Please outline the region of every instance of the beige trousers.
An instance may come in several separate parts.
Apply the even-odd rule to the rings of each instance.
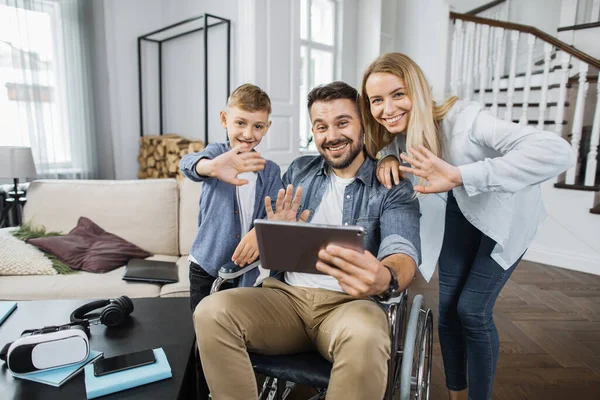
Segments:
[[[260,288],[239,288],[222,291],[209,296],[201,301],[194,313],[194,323],[203,368],[213,400],[258,399],[257,386],[248,351],[263,354],[289,354],[317,348],[321,355],[333,363],[333,367],[328,388],[327,399],[362,400],[378,400],[383,398],[385,391],[390,350],[389,330],[385,312],[371,300],[353,298],[347,294],[327,290],[291,286],[269,277]]]

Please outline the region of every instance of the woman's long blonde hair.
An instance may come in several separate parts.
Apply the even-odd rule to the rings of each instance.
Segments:
[[[394,139],[395,135],[390,133],[386,128],[377,122],[371,114],[369,98],[366,91],[366,83],[370,75],[374,73],[390,73],[402,79],[405,83],[406,94],[412,102],[412,108],[409,113],[409,118],[406,135],[406,142],[407,148],[414,148],[423,145],[440,158],[442,154],[441,142],[438,132],[438,124],[447,114],[458,99],[456,96],[449,97],[439,106],[433,101],[430,87],[424,74],[419,66],[406,55],[399,53],[389,53],[379,56],[364,72],[361,88],[360,106],[365,132],[365,142],[367,150],[370,156],[375,158],[377,153]],[[420,184],[424,180],[420,179]]]

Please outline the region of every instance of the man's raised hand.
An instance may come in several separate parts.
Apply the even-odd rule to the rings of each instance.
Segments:
[[[276,203],[276,210],[273,211],[270,195],[265,197],[265,207],[268,219],[272,221],[277,221],[298,222],[296,221],[306,222],[310,214],[310,210],[304,210],[300,215],[298,219],[296,219],[302,196],[302,188],[298,187],[294,196],[293,194],[294,190],[293,185],[289,184],[286,189],[280,189],[277,196]]]
[[[214,177],[224,182],[239,186],[249,183],[243,179],[239,179],[238,174],[246,172],[256,172],[264,169],[266,160],[262,158],[258,152],[249,151],[240,153],[241,147],[238,146],[225,153],[218,156],[211,160],[202,159],[196,166],[197,174]]]

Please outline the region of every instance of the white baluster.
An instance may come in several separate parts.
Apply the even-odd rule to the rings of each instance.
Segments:
[[[464,97],[468,102],[471,98],[472,94],[473,70],[474,37],[475,23],[468,23],[466,28],[467,32],[467,37],[466,41],[467,45],[467,50],[466,54],[467,58],[466,68],[464,68],[465,74],[463,81],[466,83]]]
[[[537,129],[542,130],[544,129],[545,119],[545,112],[547,108],[547,101],[548,83],[549,73],[551,58],[552,45],[548,43],[544,43],[544,66],[542,83],[541,88],[541,94],[539,106],[539,115]]]
[[[600,143],[600,74],[599,72],[597,87],[596,105],[595,110],[591,135],[590,140],[590,150],[587,156],[586,171],[584,184],[587,186],[593,186],[597,183],[595,182],[597,166],[598,147]]]
[[[507,0],[504,4],[503,2],[504,12],[504,21],[510,21],[510,8],[511,0]]]
[[[579,74],[577,98],[576,100],[573,125],[572,130],[571,144],[577,160],[579,156],[579,148],[581,137],[583,121],[583,117],[588,86],[587,79],[588,64],[580,60],[579,69]],[[570,184],[574,184],[575,182],[577,171],[577,164],[569,169],[566,174],[566,179],[565,183]]]
[[[493,115],[497,115],[498,109],[498,97],[500,89],[500,78],[501,74],[502,60],[501,55],[503,46],[504,28],[497,28],[495,35],[495,42],[497,43],[496,54],[495,66],[494,71],[493,94],[493,100],[492,104],[491,111]]]
[[[529,99],[531,84],[531,79],[533,64],[533,55],[536,38],[533,34],[528,34],[528,38],[527,42],[528,48],[526,68],[526,72],[524,89],[523,100],[522,114],[518,124],[523,125],[521,126],[527,125],[528,121],[528,115],[527,115],[529,103]]]
[[[458,75],[457,63],[458,53],[457,55],[458,47],[458,37],[459,33],[458,25],[461,20],[455,20],[454,29],[452,37],[451,60],[451,65],[450,88],[451,94],[456,95],[457,93],[457,73]]]
[[[592,9],[591,13],[590,14],[590,20],[586,22],[594,23],[595,22],[599,22],[598,20],[600,12],[600,0],[593,0]]]
[[[475,32],[474,37],[475,41],[472,60],[473,72],[472,77],[473,75],[472,83],[474,90],[478,87],[477,86],[481,69],[480,56],[481,49],[480,48],[481,40],[481,36],[482,24],[475,24]],[[474,92],[471,93],[474,95]]]
[[[485,91],[487,88],[488,62],[488,55],[489,43],[488,39],[490,31],[490,25],[482,25],[482,34],[480,56],[479,65],[480,63],[479,88],[479,102],[484,106],[484,99]]]
[[[511,60],[509,77],[507,95],[507,103],[504,118],[507,121],[512,121],[512,114],[514,91],[515,83],[517,51],[520,32],[515,30],[511,32]]]
[[[461,70],[460,68],[461,76],[461,86],[459,90],[459,96],[464,98],[464,95],[467,78],[466,72],[468,60],[469,46],[469,31],[471,23],[466,22],[463,29],[462,52]]]
[[[559,96],[558,100],[556,113],[555,118],[555,131],[557,135],[562,137],[563,129],[564,111],[565,107],[566,95],[566,88],[568,79],[570,56],[567,52],[559,51],[559,54],[557,54],[557,59],[560,55],[560,63],[561,67],[560,74],[560,81]]]
[[[456,41],[455,73],[454,81],[453,82],[455,90],[452,92],[457,95],[460,93],[461,87],[462,81],[461,83],[462,71],[461,65],[463,54],[462,56],[463,46],[463,24],[462,20],[457,20],[455,25]]]

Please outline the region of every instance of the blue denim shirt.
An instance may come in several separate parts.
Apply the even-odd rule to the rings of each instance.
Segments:
[[[376,178],[376,161],[367,157],[357,173],[356,179],[346,187],[344,195],[343,214],[343,225],[360,225],[365,229],[364,248],[381,260],[390,255],[402,253],[411,257],[418,266],[421,262],[420,227],[419,201],[415,198],[412,183],[408,180],[404,180],[399,184],[388,190]],[[306,209],[311,211],[309,222],[320,204],[330,180],[329,169],[322,156],[304,156],[296,159],[289,167],[283,178],[284,185],[291,184],[295,187],[302,186],[303,196],[298,213]]]
[[[220,268],[226,265],[233,266],[231,258],[241,238],[241,225],[236,193],[236,186],[226,183],[214,178],[198,175],[195,166],[203,158],[212,159],[232,149],[228,143],[214,143],[207,146],[202,152],[187,154],[180,160],[180,169],[187,178],[197,182],[203,182],[200,198],[200,205],[198,219],[198,232],[190,250],[192,255],[206,272],[216,277]],[[278,192],[282,187],[281,174],[279,166],[268,159],[263,170],[258,172],[256,184],[254,209],[252,221],[267,218],[263,200],[268,195],[275,201]],[[258,276],[259,271],[255,269],[243,275],[240,281],[239,286],[252,286]]]

